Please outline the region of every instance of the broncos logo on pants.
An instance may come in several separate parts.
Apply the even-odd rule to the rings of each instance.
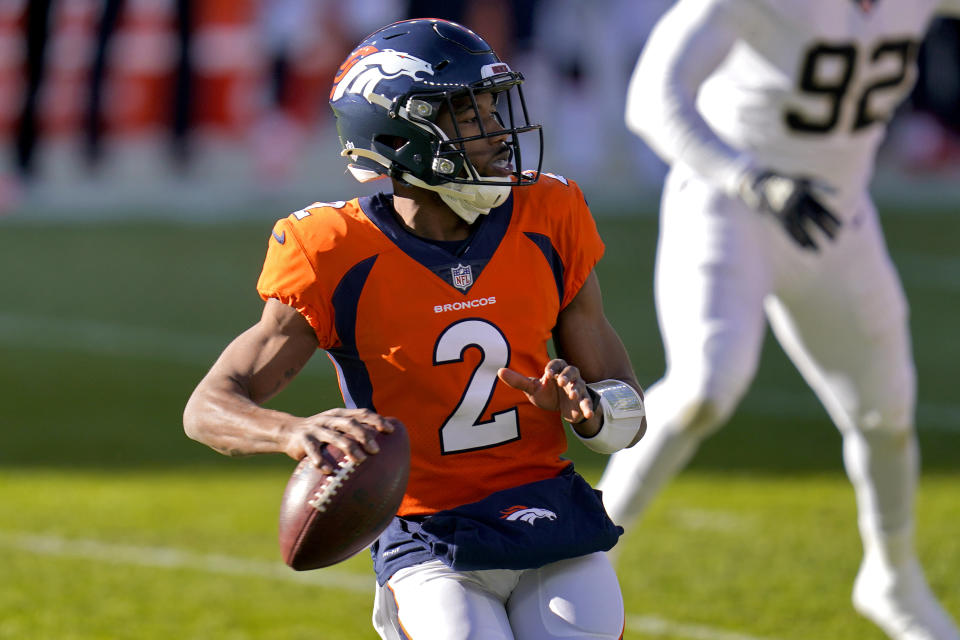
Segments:
[[[550,510],[536,507],[528,507],[521,505],[516,505],[502,511],[501,519],[512,521],[520,520],[526,522],[532,526],[535,520],[542,518],[546,518],[549,520],[557,520],[557,514]]]

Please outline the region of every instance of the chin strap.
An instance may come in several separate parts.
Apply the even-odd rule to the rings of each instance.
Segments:
[[[484,185],[453,183],[447,183],[443,185],[430,185],[407,173],[403,173],[403,179],[412,185],[436,192],[441,198],[452,210],[469,224],[473,223],[479,216],[488,214],[491,209],[505,202],[509,195],[511,188],[511,184],[497,185]],[[508,183],[512,180],[508,177],[495,177],[489,176],[484,179]]]
[[[431,185],[406,172],[401,177],[408,184],[438,193],[443,201],[459,216],[469,224],[475,222],[480,215],[488,214],[490,210],[504,203],[509,196],[512,185],[512,178],[508,176],[497,177],[493,176],[484,177],[485,180],[501,182],[505,184],[465,184],[452,182],[439,185]],[[350,158],[356,156],[368,158],[385,167],[390,167],[390,161],[383,155],[370,150],[353,148],[343,150],[340,155]],[[350,164],[347,168],[358,181],[364,182],[383,177],[380,173]]]

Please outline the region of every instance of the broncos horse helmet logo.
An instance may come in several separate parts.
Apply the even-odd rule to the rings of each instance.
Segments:
[[[341,66],[335,78],[330,97],[330,101],[335,101],[347,94],[354,94],[366,97],[370,93],[374,91],[380,82],[397,78],[406,75],[415,81],[421,80],[428,75],[435,75],[431,65],[423,60],[406,53],[390,49],[380,50],[372,46],[365,46],[353,52]]]
[[[558,515],[554,512],[545,508],[533,507],[527,507],[523,505],[515,505],[501,511],[502,515],[501,518],[510,521],[520,520],[533,526],[535,520],[545,518],[548,520],[556,520]]]

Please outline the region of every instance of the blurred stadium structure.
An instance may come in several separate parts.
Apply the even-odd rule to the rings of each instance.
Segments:
[[[470,0],[444,2],[383,0],[5,0],[0,3],[0,143],[7,152],[0,163],[0,213],[49,219],[131,216],[199,216],[210,219],[263,215],[268,219],[312,201],[336,199],[389,185],[360,186],[345,174],[327,101],[327,91],[337,65],[363,35],[392,20],[425,15],[458,19],[486,36],[505,59],[527,76],[526,92],[534,118],[543,121],[546,133],[545,168],[578,179],[596,211],[629,210],[637,197],[655,203],[664,167],[623,124],[622,111],[626,82],[649,29],[670,0]],[[885,179],[876,181],[879,200],[953,197],[960,167],[956,129],[960,57],[955,23],[935,23],[936,46],[926,48],[916,96],[898,116],[879,169]],[[36,135],[30,137],[23,109],[33,99]]]

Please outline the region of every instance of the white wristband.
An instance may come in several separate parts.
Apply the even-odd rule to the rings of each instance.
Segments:
[[[587,384],[599,400],[599,407],[595,406],[594,411],[602,411],[603,422],[599,431],[591,437],[583,437],[574,430],[575,435],[589,448],[602,454],[611,454],[624,448],[631,444],[644,427],[645,410],[643,400],[633,387],[619,380],[610,379]]]

